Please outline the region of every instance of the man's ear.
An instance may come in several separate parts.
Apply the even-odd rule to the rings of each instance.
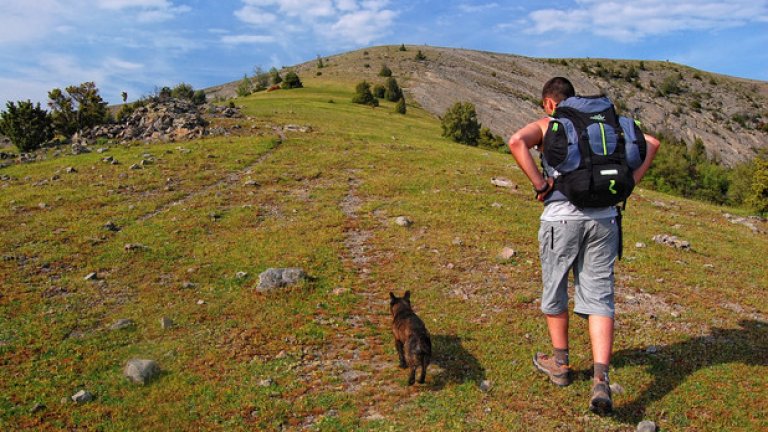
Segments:
[[[547,114],[547,115],[551,115],[554,113],[557,106],[557,102],[553,99],[549,97],[544,97],[542,101],[542,104],[544,109]]]

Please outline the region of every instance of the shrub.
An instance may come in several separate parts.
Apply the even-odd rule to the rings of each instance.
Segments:
[[[107,109],[107,103],[103,101],[98,90],[93,82],[86,82],[76,86],[70,86],[65,89],[66,94],[56,87],[48,93],[52,121],[56,131],[68,137],[76,131],[107,122],[110,118]]]
[[[291,71],[286,74],[286,78],[282,83],[282,88],[285,89],[302,88],[303,86],[298,76],[295,72]]]
[[[746,202],[752,209],[761,214],[768,213],[768,158],[764,155],[756,158],[753,162],[754,167],[751,186],[746,198]]]
[[[388,101],[395,102],[401,99],[403,95],[401,90],[395,78],[390,77],[386,80],[385,87],[385,94],[384,96]]]
[[[269,72],[270,78],[272,85],[276,85],[282,83],[283,80],[279,73],[279,71],[274,67],[272,67]]]
[[[193,87],[189,84],[181,82],[172,89],[170,94],[172,98],[187,100],[191,101],[194,96],[194,91]]]
[[[386,88],[381,84],[376,84],[373,88],[373,95],[378,98],[385,98]]]
[[[415,59],[417,61],[423,61],[427,60],[427,58],[420,49],[416,54]]]
[[[392,76],[392,72],[390,68],[385,64],[386,65],[382,65],[382,67],[378,75],[382,77],[390,77]]]
[[[322,68],[325,66],[322,57],[319,55],[317,55],[317,68],[321,69]]]
[[[355,94],[352,99],[353,103],[369,105],[375,107],[379,105],[378,99],[375,98],[371,92],[369,82],[363,81],[356,85],[356,90]]]
[[[486,127],[481,127],[479,134],[478,141],[478,147],[485,148],[498,151],[508,151],[508,147],[502,138],[492,133],[490,129]]]
[[[240,97],[244,97],[249,95],[253,92],[253,88],[251,80],[245,74],[237,87],[237,95]]]
[[[192,102],[196,105],[201,105],[206,103],[207,99],[207,97],[204,90],[199,90],[195,91],[192,98]]]
[[[30,100],[25,101],[19,101],[17,105],[10,101],[6,103],[7,111],[0,112],[0,132],[7,136],[20,152],[29,152],[38,148],[44,143],[53,138],[53,129],[51,117],[48,112],[41,108],[39,102],[34,106]]]
[[[469,102],[456,102],[451,106],[443,117],[441,123],[443,131],[442,135],[462,144],[476,146],[478,141],[480,130],[480,125],[478,121],[474,105]]]
[[[254,69],[254,75],[252,80],[254,88],[253,90],[256,92],[264,90],[269,86],[270,76],[268,72],[264,72],[258,65]]]
[[[399,101],[397,103],[395,107],[395,112],[401,114],[406,114],[406,106],[404,97],[401,97]]]
[[[407,50],[404,44],[401,44],[400,48],[399,46],[399,51],[403,52],[407,51]]]

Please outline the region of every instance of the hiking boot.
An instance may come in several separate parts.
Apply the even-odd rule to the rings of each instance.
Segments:
[[[589,409],[594,413],[601,414],[606,414],[611,412],[613,407],[610,386],[608,381],[599,380],[595,379],[593,385],[591,392],[590,403]]]
[[[559,386],[567,386],[571,384],[571,370],[569,366],[560,364],[556,362],[555,358],[539,352],[537,352],[533,358],[533,364],[537,369],[548,376],[551,382]]]

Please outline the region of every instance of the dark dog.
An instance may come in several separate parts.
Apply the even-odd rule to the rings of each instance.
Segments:
[[[431,359],[431,341],[427,330],[423,322],[413,311],[410,301],[410,291],[406,291],[403,297],[399,299],[390,291],[390,308],[393,318],[392,328],[401,368],[410,368],[410,373],[407,385],[414,385],[417,366],[421,368],[419,383],[425,383],[426,371]]]

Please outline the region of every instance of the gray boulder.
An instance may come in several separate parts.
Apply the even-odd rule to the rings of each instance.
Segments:
[[[132,359],[127,362],[124,371],[124,376],[136,383],[144,385],[151,381],[159,375],[161,370],[158,364],[154,360],[138,359]]]
[[[637,426],[636,431],[639,432],[656,432],[657,428],[657,426],[653,421],[645,420],[640,422]]]
[[[270,268],[259,274],[259,283],[257,287],[257,291],[262,292],[267,292],[279,288],[295,284],[306,278],[307,274],[300,268]]]
[[[85,390],[81,390],[75,394],[71,396],[71,400],[77,403],[85,403],[93,400],[93,395],[89,392]]]

